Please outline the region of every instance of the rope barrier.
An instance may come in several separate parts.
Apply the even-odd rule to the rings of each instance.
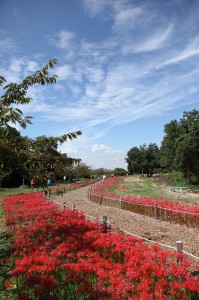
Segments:
[[[174,250],[176,250],[176,248],[169,245],[163,244],[156,241],[150,240],[146,238],[142,237],[127,231],[119,227],[117,227],[113,224],[108,222],[106,223],[110,225],[110,226],[118,228],[118,229],[127,234],[131,235],[135,237],[146,241],[152,243],[156,243],[161,246],[164,247]],[[192,255],[194,254],[189,253],[186,251],[182,250],[182,254],[183,253],[197,260],[199,260],[199,257]],[[104,219],[100,218],[99,219],[96,217],[85,214],[85,216],[90,218],[93,219],[99,220],[103,220]],[[62,203],[58,202],[53,199],[47,198],[46,196],[44,197],[48,200],[52,200],[55,203],[59,205],[62,205]]]
[[[119,227],[116,227],[120,230],[125,233],[141,239],[151,243],[156,243],[161,246],[164,247],[166,247],[173,250],[176,250],[176,248],[169,245],[163,244],[156,241],[150,240],[146,238],[142,237],[127,231]],[[183,253],[188,255],[198,260],[199,260],[199,257],[194,256],[194,255],[187,252],[183,250],[182,251]],[[85,216],[96,219],[98,218],[85,214]],[[111,223],[107,222],[107,224],[112,225],[110,226],[115,227],[115,225]],[[100,220],[104,220],[102,219],[97,219]]]

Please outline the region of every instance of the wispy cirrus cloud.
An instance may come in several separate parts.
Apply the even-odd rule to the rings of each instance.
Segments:
[[[50,35],[46,36],[46,40],[47,40],[52,44],[54,44],[57,48],[64,49],[68,49],[70,48],[72,43],[73,43],[75,37],[75,33],[66,29],[61,29],[61,30],[57,32],[52,35]]]
[[[192,41],[187,45],[186,46],[184,50],[178,51],[178,53],[169,59],[162,63],[163,67],[164,65],[175,64],[181,61],[183,61],[192,58],[194,56],[199,56],[199,36],[195,37],[193,41]]]
[[[2,30],[0,30],[0,46],[1,52],[0,50],[0,55],[4,53],[4,54],[7,53],[12,53],[12,55],[17,52],[20,48],[15,42],[13,38],[10,37],[6,31]]]
[[[51,42],[51,46],[59,50],[61,54],[61,65],[57,65],[53,70],[58,76],[57,85],[53,87],[57,94],[57,98],[52,98],[45,88],[29,91],[36,101],[35,106],[31,105],[25,108],[31,112],[40,112],[44,119],[54,121],[58,123],[63,122],[67,119],[75,123],[79,122],[82,128],[90,132],[94,129],[92,133],[93,138],[105,135],[110,128],[131,122],[137,119],[159,115],[169,112],[173,108],[183,106],[191,94],[192,102],[196,101],[198,73],[198,62],[199,48],[199,39],[195,32],[189,37],[187,33],[193,27],[182,25],[186,30],[186,35],[182,38],[179,34],[180,19],[176,18],[172,13],[167,15],[153,2],[142,1],[136,4],[126,0],[122,1],[111,1],[83,0],[86,13],[92,18],[96,18],[102,22],[109,22],[110,35],[95,41],[88,38],[80,38],[77,32],[66,29],[61,29],[48,36],[47,40]],[[15,57],[11,61],[6,71],[11,81],[17,80],[29,71],[33,71],[40,65],[32,59]]]
[[[150,33],[150,35],[146,37],[140,39],[139,42],[135,43],[133,41],[129,42],[127,41],[122,48],[122,52],[126,55],[132,53],[148,52],[157,50],[166,46],[172,33],[173,26],[170,23],[166,29],[160,29]]]

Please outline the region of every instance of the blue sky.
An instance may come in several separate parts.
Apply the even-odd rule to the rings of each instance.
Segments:
[[[33,116],[33,125],[29,125],[25,130],[20,129],[22,135],[33,137],[42,135],[57,136],[78,130],[82,131],[83,135],[76,140],[66,142],[60,147],[60,151],[65,152],[71,157],[81,158],[83,162],[94,168],[104,167],[110,169],[117,167],[126,168],[125,158],[129,149],[143,144],[155,143],[160,146],[164,133],[164,125],[175,119],[179,120],[184,112],[199,108],[199,0],[187,0],[68,0],[0,0],[0,74],[6,78],[8,83],[17,82],[44,66],[50,59],[55,58],[59,61],[52,73],[59,76],[56,85],[50,86],[35,86],[29,89],[28,95],[34,99],[29,105],[22,107],[24,114]]]

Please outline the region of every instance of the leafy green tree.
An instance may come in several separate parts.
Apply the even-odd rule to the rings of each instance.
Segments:
[[[159,169],[159,157],[158,152],[159,154],[159,149],[157,145],[154,143],[152,143],[147,146],[146,144],[142,145],[138,148],[139,147],[134,147],[130,149],[127,153],[127,156],[126,161],[128,165],[127,167],[130,174],[147,174],[147,176],[151,176],[158,167]]]
[[[27,156],[26,150],[28,146],[28,141],[27,137],[22,137],[20,133],[14,128],[10,127],[8,131],[10,133],[5,136],[3,128],[0,127],[0,186],[1,186],[3,179],[4,179],[12,174],[13,185],[15,182],[14,177],[23,178],[24,171],[26,158]],[[22,184],[22,179],[21,182]]]
[[[125,169],[121,168],[115,168],[113,172],[114,175],[117,176],[122,176],[127,175],[127,171]]]
[[[172,121],[164,126],[164,129],[165,135],[161,144],[161,148],[160,149],[161,155],[160,162],[162,166],[162,167],[166,168],[167,171],[171,171],[176,169],[176,158],[175,160],[176,154],[176,144],[175,144],[178,137],[179,137],[180,127],[177,121],[178,120],[172,120]]]
[[[190,112],[184,112],[183,116],[179,123],[180,125],[180,134],[176,141],[175,145],[176,151],[176,164],[179,170],[183,171],[188,182],[189,183],[199,183],[199,110],[194,110]]]
[[[49,69],[52,69],[57,62],[57,59],[52,59],[41,69],[37,71],[32,75],[27,77],[19,84],[15,83],[11,83],[4,86],[5,93],[1,96],[0,103],[0,127],[10,127],[9,122],[14,124],[18,123],[22,128],[26,128],[27,124],[31,124],[31,116],[27,116],[23,117],[23,112],[18,108],[14,108],[13,105],[24,105],[30,103],[33,98],[27,97],[27,92],[29,87],[35,84],[45,85],[46,84],[52,84],[56,83],[57,75],[50,75]],[[0,86],[5,84],[6,80],[3,76],[0,76]]]
[[[127,163],[128,172],[131,174],[142,173],[144,160],[143,152],[137,147],[132,147],[127,153],[127,158],[125,159]]]
[[[111,175],[112,173],[113,175],[113,170],[102,168],[97,168],[92,170],[92,174],[94,177],[98,177],[100,178],[104,175],[106,175],[106,177],[110,177]]]
[[[31,116],[23,116],[23,112],[16,106],[28,104],[34,99],[27,97],[28,88],[36,84],[45,85],[57,83],[56,82],[57,75],[50,75],[50,69],[52,69],[57,62],[57,59],[52,59],[41,69],[37,71],[32,75],[26,77],[20,84],[12,83],[5,85],[6,79],[2,76],[0,76],[0,86],[3,86],[4,93],[0,99],[0,162],[0,184],[5,177],[11,174],[15,174],[19,177],[22,176],[27,178],[36,174],[38,181],[42,182],[44,176],[43,171],[46,176],[53,176],[54,179],[58,173],[62,172],[65,165],[71,163],[76,160],[71,159],[57,151],[58,144],[61,144],[69,139],[71,140],[76,138],[82,134],[81,131],[65,134],[59,137],[39,137],[36,139],[30,139],[26,137],[22,137],[11,125],[15,126],[18,123],[22,128],[26,128],[27,124],[31,124]]]
[[[185,177],[189,183],[199,183],[199,110],[193,110],[188,112],[184,112],[182,117],[178,123],[176,120],[171,121],[170,123],[165,125],[165,132],[166,134],[163,139],[161,147],[161,161],[167,170],[172,171],[170,170],[182,171]]]
[[[158,146],[154,143],[150,143],[146,149],[145,160],[145,171],[147,174],[147,175],[151,177],[154,172],[160,167],[159,160],[159,150]]]
[[[82,133],[78,131],[75,133],[71,133],[63,135],[59,137],[52,137],[40,136],[35,139],[30,139],[29,150],[28,157],[26,167],[26,172],[29,178],[33,178],[38,185],[45,185],[48,178],[54,181],[58,179],[63,176],[64,172],[66,166],[71,165],[75,162],[79,162],[79,159],[75,159],[67,157],[67,155],[63,154],[58,151],[58,146],[64,142],[68,139],[73,139],[78,137]]]
[[[91,178],[92,172],[91,167],[86,165],[85,163],[78,163],[75,167],[74,165],[73,172],[74,176],[78,179],[77,180],[80,178],[87,178],[87,179]]]

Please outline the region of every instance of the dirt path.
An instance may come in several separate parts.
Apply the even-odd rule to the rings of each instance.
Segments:
[[[105,206],[100,205],[89,201],[88,196],[88,187],[84,187],[67,193],[62,196],[55,197],[55,200],[60,203],[65,202],[67,207],[72,208],[72,205],[75,205],[78,210],[84,211],[86,215],[94,217],[99,219],[104,216],[108,216],[108,221],[115,226],[134,234],[154,241],[174,247],[176,246],[176,241],[182,240],[183,244],[183,250],[194,255],[195,256],[199,257],[199,228],[189,228],[176,224],[171,224],[165,221],[156,220],[152,218],[137,214],[127,211],[116,208]],[[195,261],[199,263],[199,259]]]

